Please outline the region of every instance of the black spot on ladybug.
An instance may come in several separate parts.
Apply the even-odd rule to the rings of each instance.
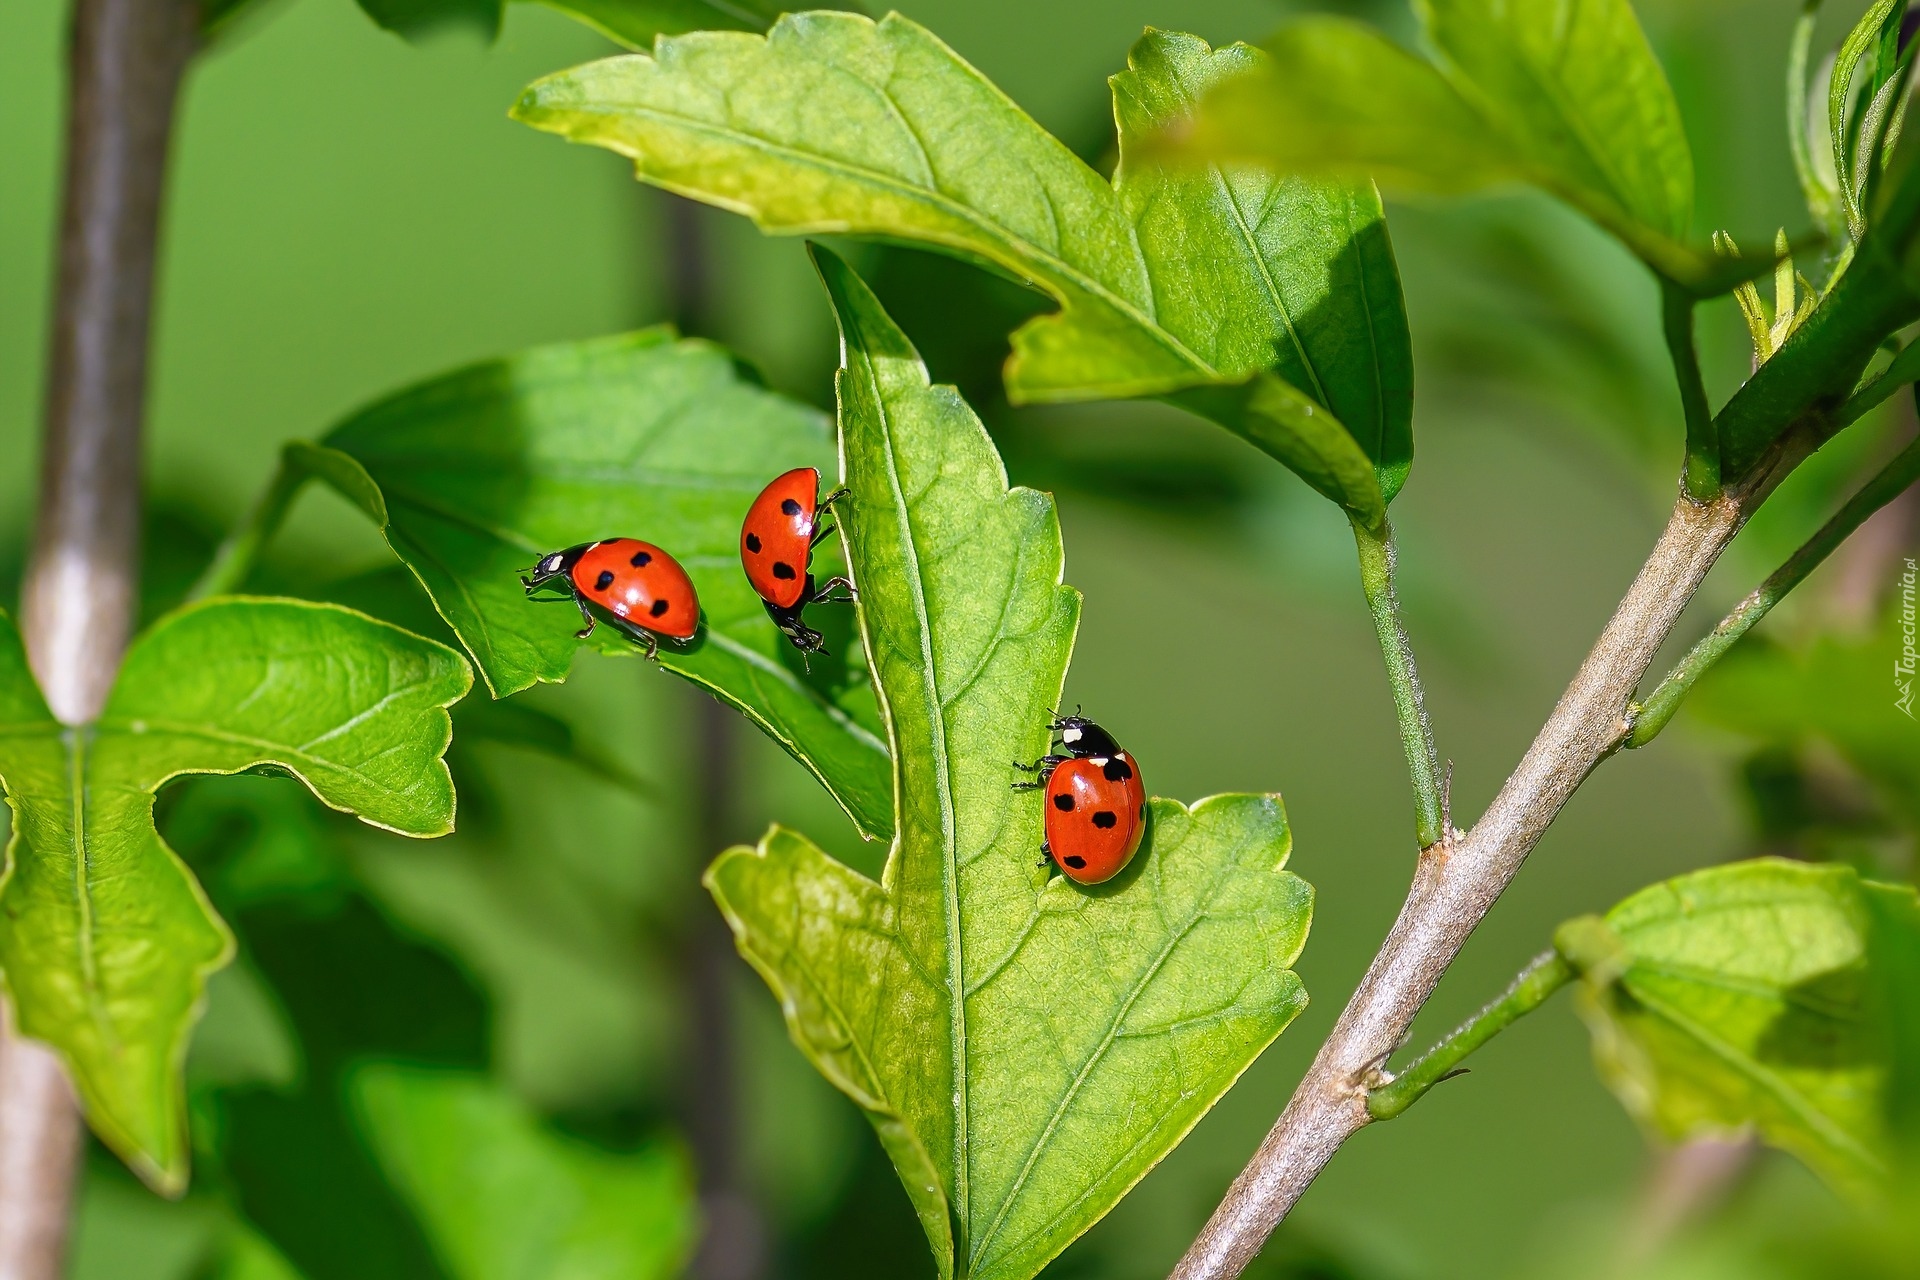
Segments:
[[[797,576],[794,567],[784,562],[776,562],[773,568],[773,576],[778,579],[785,580],[792,580]]]
[[[1063,859],[1066,866],[1070,867],[1077,870],[1082,869],[1086,866],[1086,861],[1084,857],[1077,855],[1070,855]]]
[[[595,589],[599,591],[605,591],[615,582],[615,574],[610,570],[603,570],[596,578]]]
[[[1102,829],[1111,829],[1117,825],[1117,816],[1113,811],[1102,810],[1094,813],[1092,817],[1093,824]]]
[[[1133,771],[1125,761],[1116,757],[1108,759],[1103,768],[1103,774],[1108,781],[1124,781],[1130,779],[1133,775]]]
[[[1074,807],[1074,800],[1071,795],[1063,793],[1055,796],[1053,802],[1056,808],[1064,812],[1071,812]]]
[[[649,552],[643,551],[639,551],[634,553],[630,560],[630,564],[636,568],[644,567],[649,564],[652,558]]]
[[[745,539],[745,544],[749,552],[754,553],[759,553],[762,549],[762,543],[756,534],[748,533]]]
[[[796,517],[802,515],[802,507],[794,498],[787,498],[782,501],[781,509],[784,514],[790,517]]]
[[[670,607],[668,599],[662,598],[654,601],[649,610],[651,616],[657,618],[663,616]]]

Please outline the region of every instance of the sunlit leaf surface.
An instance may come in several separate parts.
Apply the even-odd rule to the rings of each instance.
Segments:
[[[1920,979],[1920,910],[1912,889],[1863,881],[1851,868],[1763,859],[1717,867],[1653,886],[1617,905],[1604,919],[1586,917],[1563,926],[1555,942],[1587,979],[1586,1009],[1602,1074],[1632,1113],[1669,1139],[1752,1128],[1768,1142],[1792,1152],[1840,1188],[1861,1194],[1883,1189],[1890,1164],[1889,1121],[1898,1103],[1894,1079],[1915,1080],[1913,992]]]
[[[469,651],[495,696],[503,697],[540,681],[562,681],[582,645],[618,655],[640,652],[628,638],[604,624],[585,643],[574,637],[582,618],[569,606],[528,602],[518,577],[543,553],[612,536],[637,537],[665,548],[685,566],[700,596],[704,624],[689,647],[662,647],[660,663],[736,707],[813,772],[868,837],[892,830],[887,755],[845,608],[819,607],[808,616],[833,638],[834,657],[813,659],[811,673],[769,619],[740,569],[740,521],[766,481],[789,468],[812,465],[830,472],[831,444],[823,416],[744,377],[725,350],[657,328],[626,336],[528,351],[443,375],[377,402],[295,456],[373,517]]]
[[[1312,890],[1282,868],[1291,842],[1278,796],[1218,796],[1188,808],[1152,800],[1148,840],[1123,876],[1089,892],[1036,867],[1042,820],[1037,793],[1011,790],[1013,760],[1041,754],[1050,708],[1059,697],[1077,618],[1078,594],[1061,583],[1062,547],[1051,500],[1030,490],[1012,489],[980,424],[951,388],[931,386],[915,351],[842,262],[817,254],[842,326],[846,362],[838,380],[852,565],[897,765],[898,833],[879,884],[845,868],[798,834],[777,827],[757,848],[728,851],[706,877],[744,952],[781,999],[795,1043],[870,1116],[917,1209],[943,1276],[1026,1280],[1105,1212],[1175,1144],[1306,1002],[1290,966],[1306,939]]]
[[[93,1129],[152,1184],[171,1193],[185,1185],[188,1157],[180,1068],[208,975],[230,958],[232,941],[195,881],[153,828],[154,791],[177,775],[270,769],[298,776],[324,803],[401,834],[435,837],[452,829],[455,795],[442,755],[451,734],[447,708],[471,686],[471,670],[453,650],[348,610],[297,601],[227,598],[172,613],[134,641],[100,721],[75,730],[53,720],[33,683],[18,630],[0,617],[0,771],[15,818],[7,877],[0,893],[0,960],[22,1032],[53,1045],[68,1062]]]
[[[1287,24],[1266,44],[1270,62],[1212,94],[1188,139],[1196,152],[1264,162],[1286,172],[1376,177],[1390,187],[1455,193],[1510,182],[1533,182],[1563,198],[1613,233],[1663,275],[1704,291],[1731,286],[1725,269],[1683,243],[1692,228],[1693,161],[1673,93],[1628,0],[1543,0],[1539,3],[1503,3],[1498,0],[1426,0],[1419,8],[1439,66],[1406,52],[1369,26],[1339,18],[1313,18]]]
[[[1240,165],[1164,173],[1133,155],[1140,138],[1184,117],[1210,84],[1263,58],[1245,46],[1216,51],[1192,36],[1149,31],[1113,83],[1123,159],[1111,184],[1082,162],[929,32],[895,13],[877,23],[847,14],[811,13],[783,18],[767,36],[707,32],[661,41],[654,55],[609,59],[541,80],[525,93],[515,113],[529,124],[631,156],[640,179],[746,214],[773,233],[842,232],[903,240],[991,264],[1054,297],[1061,309],[1016,331],[1006,385],[1015,400],[1038,401],[1155,395],[1256,383],[1240,393],[1176,399],[1252,439],[1365,520],[1375,522],[1410,461],[1411,365],[1397,274],[1372,188],[1275,178]]]

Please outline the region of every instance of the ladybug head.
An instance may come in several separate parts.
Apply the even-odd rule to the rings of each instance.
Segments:
[[[585,544],[544,555],[529,569],[521,575],[522,585],[530,592],[555,578],[567,573],[583,554],[595,544]]]
[[[1078,715],[1056,719],[1052,727],[1060,736],[1063,745],[1073,757],[1115,756],[1122,750],[1110,734],[1093,721]]]

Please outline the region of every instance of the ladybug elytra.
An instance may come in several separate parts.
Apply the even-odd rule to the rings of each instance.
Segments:
[[[1080,884],[1100,884],[1119,874],[1137,851],[1144,833],[1147,813],[1144,786],[1137,763],[1102,727],[1077,715],[1053,719],[1050,726],[1065,754],[1051,753],[1030,765],[1015,761],[1015,768],[1038,775],[1036,781],[1014,784],[1017,789],[1044,791],[1044,838],[1041,851],[1069,878]]]
[[[619,631],[645,646],[648,659],[657,658],[659,637],[678,642],[692,638],[698,627],[700,609],[695,588],[683,567],[668,553],[653,544],[630,538],[611,538],[547,554],[520,578],[529,598],[552,600],[571,599],[579,608],[586,626],[574,634],[583,640],[593,632],[597,622],[588,603],[604,608]],[[557,596],[536,596],[542,590],[563,592]]]
[[[811,603],[851,601],[854,589],[845,577],[835,577],[817,587],[810,566],[812,550],[835,526],[818,524],[818,512],[846,493],[843,488],[821,500],[818,496],[820,476],[816,468],[804,467],[785,472],[767,485],[751,505],[742,524],[741,561],[748,579],[776,625],[803,654],[826,653],[821,633],[805,624],[801,613]],[[846,596],[833,594],[844,588]]]

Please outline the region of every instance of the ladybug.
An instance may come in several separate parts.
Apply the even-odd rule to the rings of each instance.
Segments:
[[[651,543],[629,538],[610,538],[543,555],[520,579],[529,599],[572,599],[587,624],[574,634],[583,640],[593,632],[597,621],[587,606],[592,602],[607,611],[617,629],[645,647],[647,659],[657,659],[659,637],[678,643],[691,639],[698,627],[700,612],[696,591],[685,570],[669,553]],[[565,592],[559,596],[537,596],[543,590]]]
[[[802,654],[826,653],[821,633],[805,624],[801,612],[811,603],[851,601],[854,589],[845,577],[836,577],[817,587],[810,566],[812,550],[835,526],[816,522],[819,511],[847,493],[843,488],[819,500],[820,473],[815,468],[803,467],[781,474],[764,488],[747,511],[741,534],[741,561],[748,579],[773,621]]]
[[[1053,859],[1067,877],[1081,884],[1098,884],[1113,878],[1128,864],[1141,843],[1147,818],[1146,795],[1137,763],[1103,728],[1078,714],[1053,720],[1049,726],[1066,754],[1050,753],[1030,765],[1015,761],[1015,768],[1038,775],[1036,781],[1013,784],[1020,790],[1041,789],[1045,794],[1043,854]]]

